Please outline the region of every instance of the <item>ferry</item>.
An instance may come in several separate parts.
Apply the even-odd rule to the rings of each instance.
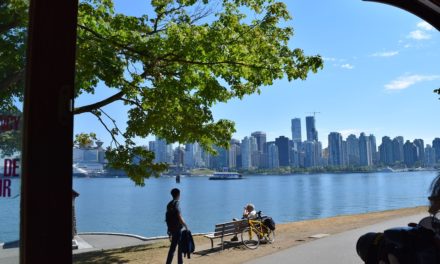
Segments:
[[[235,180],[244,179],[241,174],[240,174],[236,172],[216,172],[212,175],[214,176],[209,177],[209,180]]]

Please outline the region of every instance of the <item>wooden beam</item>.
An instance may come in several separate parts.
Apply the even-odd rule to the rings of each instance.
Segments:
[[[30,20],[27,52],[26,83],[24,101],[24,124],[23,133],[21,203],[20,240],[20,263],[24,264],[33,263],[72,263],[72,152],[73,126],[72,102],[74,89],[76,30],[78,1],[74,0],[32,0],[30,4]]]

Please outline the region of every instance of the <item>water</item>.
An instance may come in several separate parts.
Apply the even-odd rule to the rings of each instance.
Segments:
[[[149,237],[167,234],[164,220],[165,208],[171,197],[169,193],[172,188],[177,187],[181,189],[181,207],[183,216],[193,233],[213,231],[215,223],[230,221],[233,217],[240,217],[245,204],[251,202],[255,204],[256,208],[273,217],[276,223],[328,217],[337,215],[352,214],[426,205],[429,185],[436,174],[435,172],[404,172],[400,173],[374,173],[291,175],[275,175],[247,176],[245,180],[225,181],[211,181],[204,177],[182,177],[180,184],[176,184],[174,178],[149,179],[144,187],[137,187],[127,178],[102,178],[98,179],[82,178],[74,178],[74,189],[81,194],[76,200],[77,227],[79,232],[119,232],[136,234]],[[13,199],[0,199],[0,241],[9,241],[18,239],[18,217],[19,198]]]

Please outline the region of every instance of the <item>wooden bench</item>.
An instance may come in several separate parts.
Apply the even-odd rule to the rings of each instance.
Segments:
[[[215,232],[211,233],[204,236],[210,239],[211,239],[211,250],[213,247],[213,240],[217,238],[221,238],[221,242],[222,250],[224,249],[224,237],[226,236],[230,236],[235,235],[239,236],[244,229],[248,227],[248,221],[246,220],[237,220],[239,221],[235,221],[224,223],[216,224],[215,227]]]

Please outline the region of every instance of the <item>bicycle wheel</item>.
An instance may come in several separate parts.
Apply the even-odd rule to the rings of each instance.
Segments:
[[[257,233],[254,229],[250,228],[246,228],[242,231],[241,236],[242,243],[248,248],[251,249],[255,249],[259,246],[260,240]]]
[[[273,243],[275,240],[275,231],[273,230],[267,229],[267,230],[264,236],[265,240],[269,243]]]

